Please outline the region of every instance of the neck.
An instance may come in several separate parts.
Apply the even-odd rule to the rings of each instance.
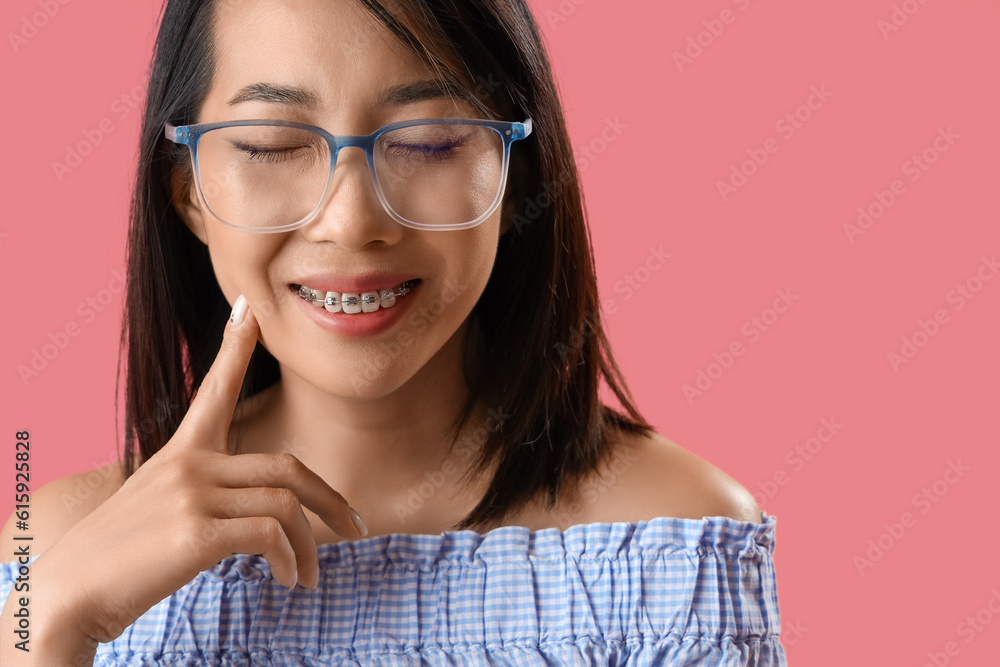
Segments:
[[[400,525],[402,507],[413,510],[413,491],[429,480],[436,482],[432,498],[421,497],[416,510],[409,512],[411,526],[432,526],[461,518],[479,498],[459,500],[457,485],[472,459],[470,444],[477,445],[483,441],[481,426],[489,426],[487,408],[477,403],[451,455],[445,458],[453,436],[451,429],[469,395],[462,368],[463,348],[467,326],[466,322],[429,362],[395,391],[371,401],[332,395],[311,384],[282,364],[280,381],[249,401],[237,426],[238,450],[232,445],[229,451],[269,453],[290,452],[346,498],[363,516],[371,529],[375,523]]]

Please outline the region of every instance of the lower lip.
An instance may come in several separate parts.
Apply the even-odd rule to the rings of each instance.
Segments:
[[[299,296],[296,290],[289,284],[289,289],[295,298],[313,319],[321,325],[339,334],[352,337],[362,337],[375,335],[389,329],[404,317],[419,290],[422,285],[422,281],[414,285],[407,294],[401,297],[397,296],[395,304],[389,308],[379,307],[375,312],[348,314],[341,312],[331,312],[322,306],[317,306]]]

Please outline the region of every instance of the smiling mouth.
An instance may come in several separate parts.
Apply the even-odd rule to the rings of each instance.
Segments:
[[[340,312],[351,314],[374,312],[382,308],[390,308],[394,306],[397,299],[405,296],[420,283],[420,278],[405,281],[397,285],[376,290],[357,293],[317,290],[307,286],[291,283],[290,287],[299,297],[317,307],[323,307],[330,312]]]

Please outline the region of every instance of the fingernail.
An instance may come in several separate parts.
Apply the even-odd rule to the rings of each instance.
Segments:
[[[366,525],[358,513],[354,509],[349,507],[349,509],[353,523],[359,532],[361,537],[364,537],[369,533]]]
[[[248,307],[248,303],[243,294],[240,294],[234,305],[229,322],[234,327],[239,327],[244,322]]]

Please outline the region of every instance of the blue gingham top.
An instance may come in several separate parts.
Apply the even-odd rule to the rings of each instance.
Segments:
[[[507,525],[481,534],[469,530],[430,535],[393,534],[319,545],[321,580],[317,589],[287,589],[273,580],[269,565],[261,556],[236,554],[205,571],[140,617],[113,642],[99,645],[93,665],[187,666],[449,665],[640,665],[785,666],[773,561],[775,518],[762,512],[760,525],[717,516],[698,520],[661,517],[649,521],[581,524],[535,531]],[[6,599],[18,570],[15,562],[0,564],[0,604]]]

